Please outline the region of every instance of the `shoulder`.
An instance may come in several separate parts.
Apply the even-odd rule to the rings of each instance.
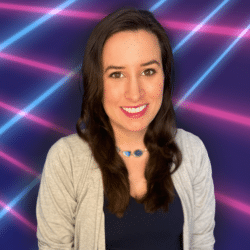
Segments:
[[[202,141],[198,136],[193,134],[193,133],[183,130],[185,129],[178,128],[176,133],[175,140],[179,147],[181,151],[183,151],[193,153],[201,150],[204,146],[203,142]]]
[[[78,134],[73,134],[61,138],[52,145],[47,155],[46,160],[44,167],[44,175],[49,176],[60,176],[60,181],[68,180],[76,185],[86,178],[88,170],[96,165],[91,165],[92,154],[90,149],[88,143],[83,140]]]
[[[50,149],[48,154],[58,155],[65,158],[65,157],[72,156],[70,157],[85,156],[90,156],[91,154],[91,152],[88,143],[83,140],[78,134],[74,133],[74,134],[69,135],[61,138],[52,145]]]
[[[204,145],[201,139],[196,135],[183,129],[178,128],[176,133],[175,140],[182,154],[183,158],[183,160],[188,166],[193,165],[197,165],[200,161],[202,156],[206,150]]]
[[[176,135],[175,140],[181,151],[183,159],[183,166],[185,166],[187,170],[189,170],[197,174],[205,163],[208,168],[210,163],[208,154],[205,146],[202,140],[197,136],[193,134],[182,129],[177,128],[177,132]]]
[[[192,144],[194,145],[199,144],[201,143],[201,139],[196,135],[181,128],[177,128],[176,137],[176,141],[178,141],[178,143],[185,143]]]

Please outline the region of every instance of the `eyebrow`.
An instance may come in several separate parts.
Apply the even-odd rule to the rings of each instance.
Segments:
[[[152,60],[150,61],[142,64],[139,66],[147,66],[153,64],[158,64],[156,65],[160,66],[160,63],[156,60]],[[110,69],[123,69],[126,67],[118,66],[111,65],[107,67],[104,73],[105,73]]]

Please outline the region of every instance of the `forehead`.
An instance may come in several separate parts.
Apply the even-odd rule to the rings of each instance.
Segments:
[[[104,67],[108,64],[113,64],[117,65],[121,64],[123,66],[135,64],[139,64],[153,59],[160,60],[161,56],[161,52],[159,43],[158,39],[156,35],[150,32],[143,30],[137,31],[123,31],[115,34],[110,37],[105,43],[103,49],[103,53],[102,55]]]

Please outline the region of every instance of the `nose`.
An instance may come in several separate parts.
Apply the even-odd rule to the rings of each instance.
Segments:
[[[140,81],[137,77],[132,77],[128,82],[126,86],[125,97],[133,102],[138,102],[139,98],[140,100],[141,98],[144,93],[143,87],[141,82]]]

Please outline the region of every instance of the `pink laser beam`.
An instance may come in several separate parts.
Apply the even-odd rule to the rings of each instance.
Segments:
[[[217,200],[222,203],[233,208],[237,209],[237,210],[247,214],[248,215],[250,215],[250,205],[246,204],[235,199],[227,196],[217,192],[215,194],[216,200]]]
[[[19,168],[33,175],[38,178],[40,178],[40,173],[37,172],[27,166],[26,166],[17,160],[12,157],[1,151],[0,152],[0,157],[4,158],[4,159],[13,164]]]
[[[19,220],[29,227],[31,229],[36,232],[37,232],[37,228],[34,224],[30,222],[25,218],[21,215],[9,207],[8,206],[8,205],[4,203],[4,202],[0,200],[0,205],[7,210]]]
[[[224,26],[220,26],[204,25],[203,26],[198,32],[208,33],[220,35],[235,36],[236,36],[244,30],[244,29],[240,28],[236,28]],[[44,7],[24,5],[12,4],[0,3],[0,9],[29,12],[38,13],[49,13],[54,9]],[[56,14],[58,15],[67,16],[75,18],[86,19],[95,19],[99,20],[107,16],[106,14],[89,12],[78,11],[70,10],[63,10]],[[190,31],[194,29],[197,25],[197,24],[185,22],[175,21],[171,20],[159,19],[159,22],[164,26],[171,29],[186,30]],[[247,37],[250,38],[250,32],[243,37]]]
[[[12,4],[0,3],[0,9],[12,10],[19,11],[29,12],[36,13],[47,13],[47,14],[54,10],[53,8],[42,7],[36,6],[24,5]],[[95,20],[96,19],[98,20],[104,18],[106,15],[98,13],[91,12],[87,12],[71,10],[63,10],[56,14],[59,15],[67,16],[71,17],[85,19],[91,19]]]
[[[185,109],[195,111],[199,113],[206,114],[206,115],[215,117],[226,120],[232,122],[236,123],[250,127],[250,118],[245,116],[236,114],[226,111],[220,110],[216,108],[214,108],[199,104],[186,101],[180,106],[180,107]]]
[[[41,69],[52,72],[59,74],[66,75],[70,73],[71,72],[67,70],[62,68],[57,67],[47,64],[43,63],[28,59],[11,55],[4,53],[0,52],[0,57],[5,59],[19,63],[33,67]]]
[[[28,113],[26,113],[21,110],[11,106],[5,103],[0,101],[0,107],[1,107],[12,112],[23,116],[30,120],[31,120],[43,126],[47,127],[60,133],[67,134],[65,135],[73,134],[73,131],[68,130],[53,123],[40,118],[36,116],[32,115]]]
[[[230,27],[224,26],[220,26],[216,25],[216,26],[205,24],[207,25],[203,25],[202,27],[198,32],[215,34],[219,35],[223,35],[236,37],[245,29],[239,28]],[[189,31],[194,29],[197,25],[198,24],[184,22],[167,20],[163,20],[159,21],[163,26],[168,28],[182,30],[187,30]],[[248,33],[243,36],[250,38],[250,34]]]

